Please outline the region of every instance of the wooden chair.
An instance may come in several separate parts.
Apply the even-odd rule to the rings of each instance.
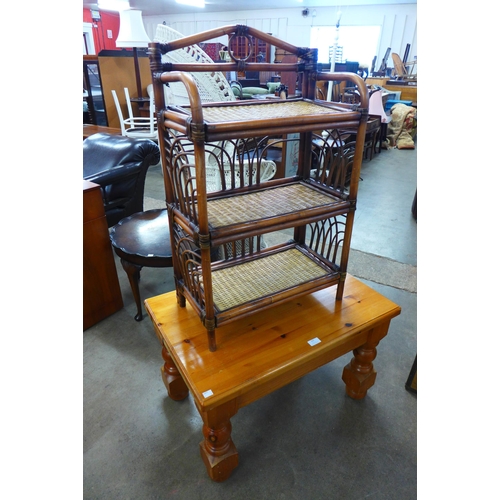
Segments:
[[[407,72],[406,66],[414,66],[415,62],[403,63],[400,57],[397,53],[392,53],[392,57],[394,65],[393,76],[403,80],[416,79],[416,75],[412,75]]]
[[[369,115],[366,128],[363,151],[363,159],[371,160],[376,152],[380,152],[380,147],[376,148],[380,139],[381,127],[381,118],[377,115]],[[342,133],[348,136],[347,142],[356,141],[357,131],[354,129],[342,129]]]
[[[377,151],[377,145],[380,139],[381,129],[381,117],[378,115],[370,115],[367,125],[367,129],[365,139],[364,159],[372,160],[375,153],[380,151],[379,147]]]

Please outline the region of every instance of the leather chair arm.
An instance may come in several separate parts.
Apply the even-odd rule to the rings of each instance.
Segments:
[[[136,139],[120,136],[100,133],[88,137],[83,143],[83,177],[88,180],[100,173],[104,174],[105,171],[121,168],[125,165],[134,163],[140,165],[146,164],[149,165],[157,164],[160,159],[160,153],[158,145],[154,142],[148,139]]]
[[[107,186],[123,180],[130,177],[137,176],[143,167],[142,162],[132,162],[130,163],[116,165],[117,166],[107,170],[97,172],[91,175],[85,176],[85,180],[98,184],[103,188]]]

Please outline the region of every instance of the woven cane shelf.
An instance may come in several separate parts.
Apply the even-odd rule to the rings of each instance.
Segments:
[[[346,212],[349,208],[349,202],[339,198],[338,193],[321,192],[314,187],[303,182],[294,182],[285,185],[268,188],[262,188],[257,191],[226,197],[211,199],[207,202],[209,223],[211,228],[212,241],[217,244],[217,238],[234,234],[246,237],[248,233],[255,234],[255,226],[258,222],[261,228],[271,229],[277,227],[281,229],[292,227],[302,220],[318,220],[324,217]]]
[[[318,73],[316,49],[299,48],[253,28],[237,25],[219,28],[162,43],[150,43],[149,51],[169,218],[176,287],[179,306],[184,307],[187,301],[195,310],[206,328],[210,351],[217,349],[216,329],[223,323],[253,314],[287,300],[325,288],[336,286],[336,299],[341,301],[347,267],[368,113],[368,95],[363,80],[353,73]],[[245,71],[294,72],[301,83],[300,93],[288,99],[236,101],[232,98],[222,101],[219,94],[209,103],[198,88],[201,74]],[[236,58],[231,47],[232,36],[254,38],[297,56],[297,63],[250,63]],[[223,63],[175,62],[177,58],[168,56],[182,50],[194,53],[189,46],[227,35],[230,61]],[[316,84],[321,81],[333,82],[346,81],[355,86],[359,94],[359,103],[354,105],[316,99]],[[165,88],[171,84],[184,85],[190,103],[167,102]],[[294,153],[281,160],[287,162],[277,178],[271,178],[278,171],[273,161],[272,148],[287,148]],[[268,238],[278,233],[287,235],[286,241],[268,243]],[[355,131],[356,141],[346,142],[342,130]]]
[[[309,131],[321,128],[329,128],[340,127],[346,129],[359,124],[361,113],[352,107],[338,103],[324,102],[318,103],[298,98],[284,101],[273,101],[269,102],[255,101],[243,101],[220,103],[215,106],[206,103],[202,105],[203,110],[205,141],[213,141],[251,134],[253,130],[264,134],[295,132],[299,130]],[[192,117],[189,106],[168,108],[164,116],[176,124],[182,132],[189,137],[193,136],[191,131]]]
[[[237,265],[227,265],[216,268],[212,271],[214,305],[219,313],[218,318],[219,324],[232,317],[231,310],[240,310],[244,308],[248,312],[272,305],[287,298],[290,293],[297,297],[299,289],[302,295],[337,283],[339,279],[338,270],[329,268],[304,249],[294,245],[281,251],[251,259],[245,260]]]

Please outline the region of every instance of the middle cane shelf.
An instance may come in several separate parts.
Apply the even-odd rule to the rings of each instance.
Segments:
[[[201,103],[195,82],[188,72],[174,71],[152,71],[156,102],[161,102],[165,83],[177,81],[184,83],[190,96],[190,106],[178,107],[162,103],[158,123],[173,252],[176,287],[179,304],[184,307],[186,299],[197,312],[207,329],[209,350],[216,350],[215,330],[221,324],[315,291],[337,284],[337,299],[341,299],[348,258],[366,122],[366,108],[306,98],[284,100]],[[297,170],[295,175],[266,181],[260,179],[269,149],[288,135],[295,134],[298,144]],[[293,230],[293,236],[289,241],[266,246],[264,236],[284,229]],[[354,74],[322,74],[326,80],[345,79],[363,85]],[[344,144],[341,129],[358,130],[356,143]],[[217,176],[217,191],[210,191],[208,179]],[[159,44],[149,44],[153,70],[155,49],[159,49]],[[312,81],[317,75],[306,71],[302,79]],[[198,36],[197,43],[212,33]],[[366,104],[366,94],[362,89],[361,98]],[[279,41],[267,35],[269,40],[279,45]]]

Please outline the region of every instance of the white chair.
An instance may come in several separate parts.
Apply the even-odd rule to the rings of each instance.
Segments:
[[[229,83],[223,73],[218,71],[210,71],[208,72],[195,72],[191,73],[198,89],[201,101],[206,102],[237,101]],[[191,45],[162,55],[162,62],[183,63],[202,63],[213,64],[213,60],[197,45]],[[219,155],[220,143],[212,148],[206,144],[206,173],[207,191],[217,191],[221,189],[221,176],[219,166]],[[179,106],[190,105],[186,87],[180,82],[172,82],[165,86],[165,99],[167,104]],[[180,32],[162,24],[158,24],[154,42],[166,43],[185,37]],[[272,179],[276,173],[277,169],[276,165],[273,161],[262,159],[260,179],[263,182]],[[255,182],[256,174],[256,162],[245,161],[245,174],[244,185],[248,184],[251,168],[253,182]],[[226,157],[231,157],[234,153],[234,143],[226,143],[225,151]],[[229,167],[224,166],[224,175],[227,183],[230,182],[231,172]],[[194,164],[194,159],[189,156],[189,162]]]
[[[138,116],[134,116],[128,88],[124,88],[127,108],[129,116],[128,118],[124,118],[121,106],[115,90],[111,90],[117,111],[120,123],[122,136],[137,138],[147,138],[158,142],[157,124],[155,116],[155,108],[153,99],[150,102],[149,117]]]
[[[223,73],[219,71],[211,72],[197,72],[191,73],[197,85],[200,96],[201,102],[232,101],[237,100],[228,81]],[[214,61],[197,45],[192,45],[168,53],[162,56],[162,62],[181,63],[213,63]],[[187,90],[183,83],[179,82],[174,82],[169,84],[169,88],[167,88],[165,97],[168,104],[181,105],[189,105],[189,100]],[[154,41],[162,43],[167,43],[184,37],[184,35],[170,27],[160,24],[158,24]]]
[[[222,183],[219,169],[207,162],[206,173],[206,185],[207,192],[218,191],[222,189]],[[272,179],[276,173],[277,169],[276,165],[273,161],[267,160],[262,160],[260,175],[261,182]],[[250,179],[250,171],[249,162],[245,159],[244,164],[245,168],[243,185],[249,185]],[[224,164],[224,172],[225,182],[227,186],[231,186],[231,179],[232,173],[230,168],[228,168]],[[252,167],[252,184],[256,183],[257,165],[253,164]],[[236,177],[236,183],[239,187],[239,170],[237,169],[235,173]]]

